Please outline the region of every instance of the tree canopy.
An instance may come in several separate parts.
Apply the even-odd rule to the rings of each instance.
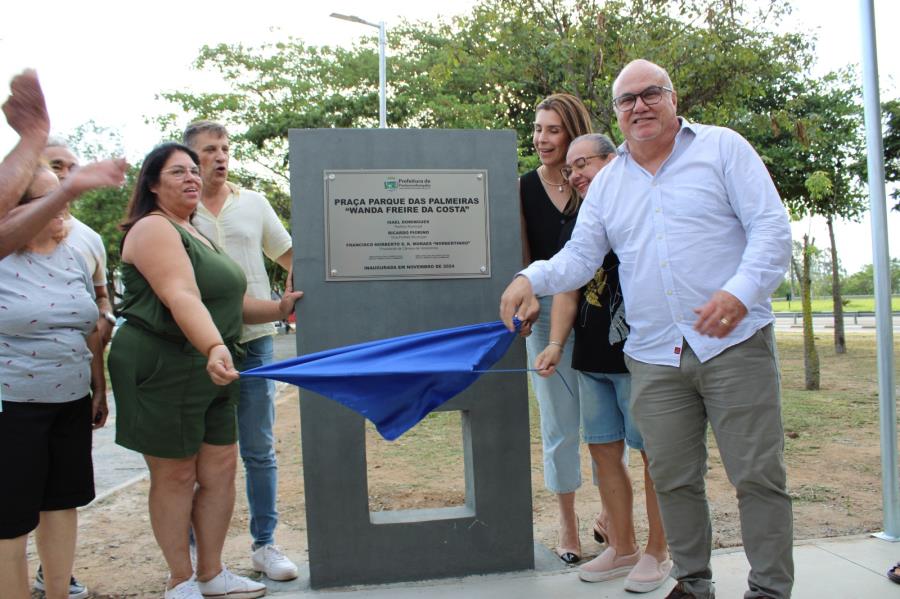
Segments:
[[[596,129],[621,142],[611,103],[611,85],[620,68],[635,58],[647,58],[667,67],[679,93],[679,112],[689,119],[730,126],[742,132],[759,116],[781,108],[812,62],[811,41],[804,33],[774,33],[775,25],[789,8],[784,0],[751,3],[738,0],[647,0],[574,3],[562,0],[481,0],[468,15],[432,22],[403,22],[389,31],[388,88],[388,121],[391,126],[498,129],[516,129],[522,170],[537,163],[530,140],[534,106],[550,93],[568,92],[582,99],[593,116]],[[377,42],[373,36],[350,49],[310,46],[295,38],[252,47],[236,44],[203,47],[195,63],[196,68],[217,72],[231,89],[227,92],[193,94],[173,91],[161,94],[179,109],[158,119],[164,127],[179,126],[177,113],[219,120],[231,126],[236,158],[255,161],[267,175],[284,184],[287,179],[287,133],[290,128],[365,127],[378,124]]]

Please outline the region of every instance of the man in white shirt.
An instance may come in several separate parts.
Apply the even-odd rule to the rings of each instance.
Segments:
[[[621,280],[631,332],[624,349],[632,380],[631,411],[643,436],[678,582],[668,599],[710,599],[715,596],[710,566],[711,525],[704,483],[707,457],[706,432],[708,422],[714,431],[724,467],[737,492],[744,546],[751,567],[745,599],[768,597],[782,599],[790,596],[793,580],[791,499],[786,491],[779,377],[769,296],[783,278],[791,252],[790,224],[767,170],[751,146],[739,134],[724,128],[693,124],[676,115],[677,95],[667,73],[660,66],[641,59],[626,66],[613,84],[614,108],[626,141],[619,149],[619,157],[598,175],[590,186],[570,242],[549,261],[535,262],[517,276],[501,297],[501,316],[511,329],[513,316],[518,315],[526,335],[539,307],[535,296],[576,289],[589,280],[610,248],[619,256]]]
[[[258,299],[271,300],[271,286],[265,268],[263,253],[290,273],[292,262],[292,240],[268,201],[260,194],[240,188],[227,181],[230,151],[228,133],[222,125],[209,121],[198,121],[188,126],[184,133],[184,143],[199,155],[203,184],[201,198],[194,221],[196,228],[225,250],[241,267],[247,278],[247,293]],[[252,548],[252,567],[273,580],[288,580],[298,577],[297,567],[274,542],[274,532],[278,522],[277,501],[277,466],[274,445],[274,383],[268,379],[245,378],[240,380],[240,400],[238,408],[239,448],[245,468]],[[274,325],[244,325],[241,340],[245,353],[242,368],[249,369],[272,362]]]
[[[115,321],[107,287],[107,255],[104,242],[99,234],[67,211],[65,222],[67,230],[66,242],[76,248],[85,259],[92,277],[97,305],[101,316],[97,326],[101,333],[104,346],[109,342]],[[42,156],[62,183],[79,165],[78,159],[64,142],[51,138],[47,143]]]

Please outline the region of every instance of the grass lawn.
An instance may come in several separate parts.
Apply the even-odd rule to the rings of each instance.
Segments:
[[[856,534],[878,530],[881,525],[881,501],[875,335],[855,334],[847,336],[848,353],[839,356],[834,353],[829,335],[817,335],[821,366],[821,391],[806,391],[803,387],[803,342],[801,333],[780,332],[776,334],[782,378],[782,397],[788,489],[794,501],[795,533],[797,539]],[[465,502],[463,454],[459,413],[437,411],[394,443],[381,441],[367,422],[370,506],[373,511],[459,505]],[[740,527],[733,489],[725,475],[712,433],[707,437],[710,448],[707,487],[713,516],[716,548],[740,545]],[[555,496],[544,489],[541,459],[540,420],[534,396],[529,396],[533,501],[536,539],[551,547],[556,541]],[[590,491],[580,492],[576,508],[583,522],[590,519],[599,504]],[[639,456],[632,455],[631,476],[640,485]],[[591,480],[586,450],[583,456],[583,479]],[[895,346],[895,354],[900,356],[900,341]],[[636,515],[642,507],[636,502]]]
[[[872,297],[860,297],[845,299],[844,312],[874,312],[875,308],[875,299],[873,295]],[[772,299],[773,312],[800,312],[802,309],[801,300],[798,298],[789,302],[783,299]],[[812,301],[812,312],[831,312],[833,309],[833,303],[831,298],[814,298]],[[892,296],[892,311],[900,311],[900,296]]]
[[[804,390],[803,355],[803,341],[801,333],[778,331],[776,337],[782,376],[782,390],[785,431],[792,433],[787,440],[788,453],[793,450],[805,451],[818,449],[808,441],[816,438],[815,444],[827,440],[831,435],[840,434],[850,428],[864,427],[877,424],[878,410],[875,336],[868,334],[847,335],[848,352],[841,356],[834,354],[830,334],[816,335],[816,346],[820,355],[821,389],[813,392]],[[459,414],[452,412],[434,412],[419,425],[392,444],[396,446],[411,445],[417,449],[407,457],[418,461],[424,458],[440,460],[461,451]],[[530,400],[532,439],[539,443],[540,436],[538,408],[533,393],[529,392]],[[895,343],[895,360],[900,360],[900,338]],[[367,421],[366,425],[374,434],[374,429]]]

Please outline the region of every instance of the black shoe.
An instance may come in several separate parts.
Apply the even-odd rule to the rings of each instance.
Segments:
[[[682,583],[679,582],[666,597],[665,599],[696,599],[695,595],[692,594],[685,591]]]
[[[565,563],[569,565],[575,564],[581,560],[581,556],[573,552],[559,549],[556,550],[556,551],[559,558]]]
[[[70,580],[69,593],[69,599],[83,599],[87,598],[89,594],[85,586],[81,584],[72,576]],[[35,579],[34,588],[42,593],[45,592],[44,579],[43,580],[42,566],[39,566]]]
[[[887,572],[887,577],[895,583],[900,584],[900,561],[891,567]]]

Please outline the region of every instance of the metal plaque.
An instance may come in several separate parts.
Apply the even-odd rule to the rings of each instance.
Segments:
[[[325,170],[324,174],[326,270],[326,281],[377,279],[490,278],[489,218],[486,170]]]

